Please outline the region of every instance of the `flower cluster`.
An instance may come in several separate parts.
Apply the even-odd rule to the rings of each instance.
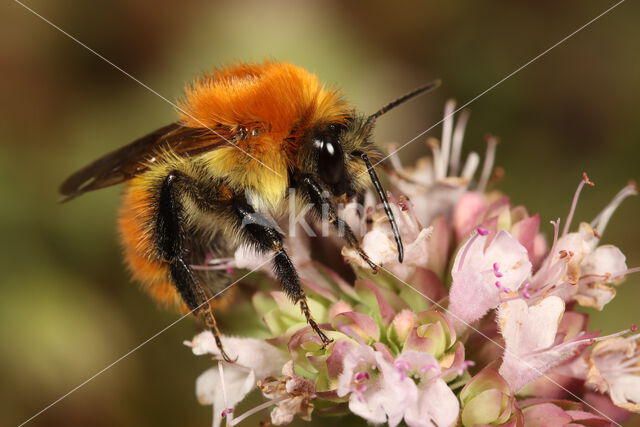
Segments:
[[[473,152],[461,161],[461,145],[468,113],[453,121],[454,103],[446,105],[442,139],[427,141],[434,155],[406,168],[392,154],[390,177],[398,195],[388,195],[405,245],[405,261],[399,264],[392,232],[382,209],[373,205],[363,211],[349,204],[341,212],[347,223],[358,232],[362,248],[382,269],[375,275],[354,249],[342,248],[342,254],[351,267],[346,274],[342,265],[332,269],[311,258],[308,239],[294,237],[289,242],[308,294],[311,311],[333,342],[325,347],[296,307],[279,291],[257,291],[251,303],[268,331],[269,338],[223,337],[227,352],[238,357],[234,365],[220,361],[197,380],[199,402],[214,405],[214,424],[236,425],[255,413],[270,408],[270,422],[276,425],[289,424],[296,416],[303,419],[352,413],[374,424],[421,426],[481,425],[607,425],[624,421],[633,412],[640,412],[640,337],[635,326],[607,337],[587,330],[587,315],[575,310],[579,305],[602,310],[615,296],[617,284],[638,268],[628,268],[624,254],[614,246],[600,243],[610,217],[626,197],[637,193],[634,183],[623,188],[592,222],[571,226],[579,195],[585,185],[593,185],[585,174],[579,184],[566,221],[552,221],[553,239],[549,244],[540,233],[540,217],[512,204],[506,196],[488,189],[494,178],[495,138],[489,136],[483,168],[477,175],[481,157]],[[210,332],[203,332],[187,343],[195,354],[220,355]],[[237,417],[233,407],[253,390],[260,391],[266,401]],[[242,249],[231,262],[237,267],[251,265]]]

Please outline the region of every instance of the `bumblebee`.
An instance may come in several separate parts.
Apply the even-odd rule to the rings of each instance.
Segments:
[[[275,276],[293,302],[299,305],[308,323],[326,346],[330,341],[313,319],[295,267],[286,251],[283,233],[272,220],[285,212],[291,188],[318,215],[323,214],[341,233],[347,246],[355,249],[375,272],[378,268],[360,247],[352,231],[337,214],[337,200],[362,195],[371,180],[383,205],[393,230],[401,262],[403,247],[394,217],[372,163],[381,157],[372,142],[373,125],[378,117],[401,103],[436,86],[436,82],[421,87],[389,104],[370,116],[359,115],[342,98],[338,91],[324,87],[315,75],[289,63],[266,62],[262,63],[240,63],[205,74],[187,87],[185,96],[178,106],[178,120],[98,159],[70,176],[59,188],[65,202],[86,192],[126,182],[119,218],[119,228],[126,261],[133,276],[154,299],[166,304],[174,304],[200,317],[212,332],[224,359],[232,361],[224,351],[214,315],[212,297],[227,284],[228,277],[221,271],[196,271],[191,265],[201,265],[208,254],[230,256],[242,242],[262,253],[271,253]]]

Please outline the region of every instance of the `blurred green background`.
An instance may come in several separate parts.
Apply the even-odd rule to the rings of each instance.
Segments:
[[[121,260],[115,224],[120,188],[113,188],[84,196],[70,204],[58,205],[57,185],[71,172],[100,155],[175,119],[172,107],[11,0],[0,5],[0,109],[0,240],[2,247],[0,275],[0,425],[17,425],[176,319],[177,314],[159,309],[130,281]],[[341,87],[354,104],[368,113],[420,83],[439,77],[445,81],[441,89],[385,116],[378,125],[377,140],[403,143],[438,121],[446,98],[466,102],[615,3],[594,1],[484,2],[431,2],[170,1],[116,0],[99,2],[24,0],[27,5],[173,101],[194,75],[233,60],[286,59],[316,72],[325,82]],[[501,188],[533,212],[540,212],[544,223],[565,215],[581,172],[586,170],[598,186],[586,189],[578,210],[578,219],[590,220],[629,179],[638,179],[640,153],[638,117],[640,85],[639,3],[628,1],[473,103],[465,148],[483,151],[482,135],[489,131],[501,137],[496,163],[507,171]],[[210,424],[210,408],[199,406],[194,395],[195,379],[211,362],[194,356],[180,343],[195,333],[195,323],[187,318],[28,424],[36,426],[111,426],[115,425],[202,426]],[[610,333],[639,320],[640,276],[632,276],[620,287],[618,296],[603,313],[593,313],[593,326]],[[632,198],[617,212],[603,239],[623,249],[631,266],[640,265],[640,202]],[[406,160],[425,152],[422,138],[402,152]],[[439,126],[429,134],[439,136]]]

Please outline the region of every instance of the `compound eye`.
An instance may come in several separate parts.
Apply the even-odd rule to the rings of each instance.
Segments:
[[[337,138],[328,138],[317,138],[313,140],[314,147],[317,153],[317,169],[319,177],[327,184],[336,184],[342,180],[344,175],[344,158],[343,151]]]

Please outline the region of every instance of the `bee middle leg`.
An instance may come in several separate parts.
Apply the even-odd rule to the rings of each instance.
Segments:
[[[273,266],[276,277],[283,287],[285,292],[295,303],[299,304],[308,324],[320,338],[324,347],[333,341],[327,337],[313,318],[308,306],[306,296],[293,263],[283,246],[283,236],[274,224],[258,212],[246,201],[236,198],[232,203],[238,219],[241,223],[240,228],[244,235],[262,252],[272,251],[273,255]]]

